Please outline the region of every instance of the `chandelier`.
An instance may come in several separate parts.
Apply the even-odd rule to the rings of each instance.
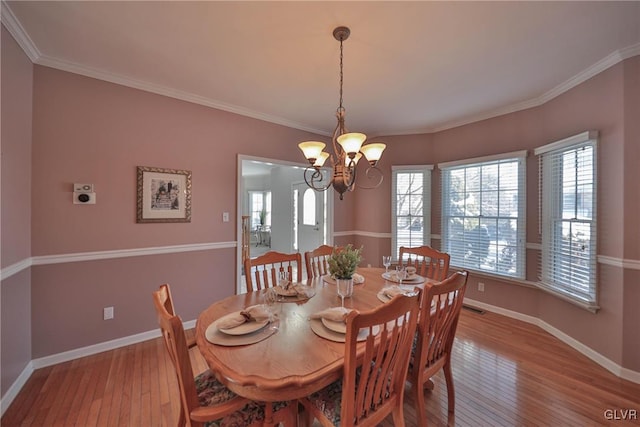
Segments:
[[[299,147],[310,164],[304,171],[304,178],[307,185],[317,191],[325,191],[331,186],[338,192],[341,201],[345,192],[354,190],[356,183],[356,166],[363,154],[369,164],[365,173],[368,180],[374,184],[367,186],[357,185],[361,188],[378,188],[383,181],[383,174],[376,166],[381,157],[386,145],[378,142],[363,145],[367,137],[362,133],[352,133],[347,131],[345,127],[345,116],[346,112],[343,106],[343,41],[349,37],[350,33],[349,28],[341,26],[334,29],[333,34],[334,38],[340,42],[340,75],[339,106],[336,113],[337,125],[332,135],[333,154],[323,151],[326,143],[315,141],[300,142]],[[329,158],[333,172],[331,180],[327,182],[321,169]]]

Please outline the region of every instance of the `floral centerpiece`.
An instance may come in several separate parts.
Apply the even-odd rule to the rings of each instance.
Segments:
[[[340,247],[335,247],[330,257],[328,258],[329,272],[334,279],[352,279],[358,265],[362,260],[361,255],[362,247],[355,249],[350,243],[347,246],[339,248]]]

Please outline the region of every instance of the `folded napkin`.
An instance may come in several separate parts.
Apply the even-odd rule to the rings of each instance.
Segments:
[[[259,305],[255,305],[248,307],[241,311],[225,317],[225,318],[217,323],[217,329],[231,329],[250,321],[263,321],[270,318],[270,314],[268,308],[261,304]]]
[[[342,307],[332,307],[313,314],[309,317],[312,319],[318,319],[322,318],[333,321],[338,322],[344,322],[348,314],[354,309],[350,309]]]
[[[312,297],[315,293],[314,289],[308,286],[300,284],[296,284],[292,287],[295,289],[297,295],[301,297],[308,298]]]
[[[357,273],[354,273],[352,277],[353,279],[354,284],[357,284],[364,283],[365,280],[363,276]]]
[[[406,291],[398,286],[391,286],[383,289],[382,291],[385,296],[391,299],[397,295],[406,293]]]

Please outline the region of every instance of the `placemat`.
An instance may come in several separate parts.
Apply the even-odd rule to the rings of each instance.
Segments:
[[[213,344],[225,346],[239,346],[253,344],[264,340],[277,332],[277,322],[273,322],[269,323],[264,327],[259,330],[249,334],[243,335],[230,335],[220,331],[216,325],[217,321],[215,321],[206,328],[205,335],[206,339]]]

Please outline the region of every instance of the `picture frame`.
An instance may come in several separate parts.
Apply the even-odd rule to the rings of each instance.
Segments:
[[[185,170],[137,166],[137,223],[166,223],[191,222],[191,200],[192,178],[191,171]]]

